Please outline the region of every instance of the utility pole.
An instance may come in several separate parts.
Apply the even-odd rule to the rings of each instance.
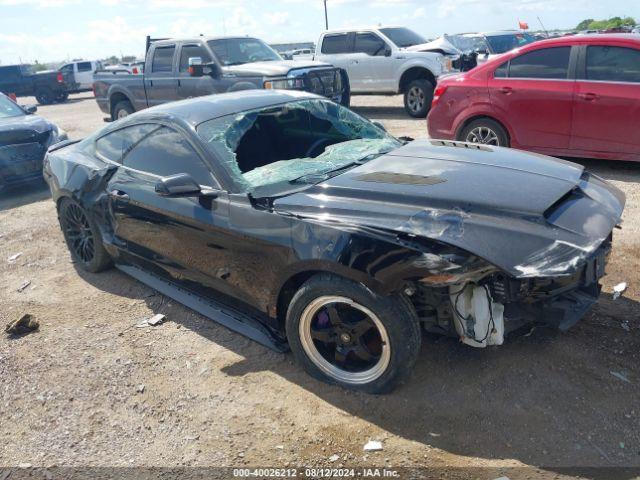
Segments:
[[[328,22],[327,5],[327,0],[324,0],[324,4],[325,22],[325,30],[328,30]]]

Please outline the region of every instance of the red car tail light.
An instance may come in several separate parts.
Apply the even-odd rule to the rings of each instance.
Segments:
[[[60,83],[64,83],[63,73],[59,72],[57,74],[57,82]]]
[[[446,91],[448,87],[449,86],[443,85],[437,85],[434,91],[432,102],[432,107],[436,105],[438,102],[440,98]]]

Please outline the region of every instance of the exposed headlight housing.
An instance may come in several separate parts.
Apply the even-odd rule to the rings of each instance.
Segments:
[[[274,89],[297,90],[303,90],[305,85],[304,84],[304,79],[299,77],[294,77],[290,78],[282,78],[266,80],[263,85],[265,89]]]

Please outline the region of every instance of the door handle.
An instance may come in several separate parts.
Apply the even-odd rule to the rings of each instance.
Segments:
[[[588,93],[580,94],[580,96],[581,98],[587,101],[593,101],[598,99],[598,95],[592,92],[586,92]]]
[[[504,94],[510,94],[513,92],[513,88],[508,86],[504,86],[499,89],[500,92]]]
[[[129,196],[127,193],[117,189],[113,189],[110,193],[111,196],[116,198],[117,199],[125,202],[129,201]]]
[[[351,64],[357,64],[359,63],[358,60],[353,60],[352,59]]]

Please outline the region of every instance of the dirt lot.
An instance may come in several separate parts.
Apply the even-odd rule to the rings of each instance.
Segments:
[[[314,381],[292,362],[292,355],[276,354],[159,295],[116,270],[94,275],[75,270],[57,224],[54,206],[43,189],[12,191],[0,198],[0,321],[5,322],[29,311],[41,320],[41,331],[16,339],[0,338],[0,466],[210,466],[348,466],[431,467],[430,475],[449,478],[559,478],[569,474],[590,477],[613,475],[594,471],[565,471],[563,467],[640,467],[640,231],[640,165],[585,161],[586,167],[622,188],[628,197],[623,230],[616,232],[612,258],[600,303],[584,320],[565,334],[542,328],[507,338],[505,346],[476,350],[449,339],[427,336],[412,381],[391,395],[376,397],[346,391]],[[74,139],[105,125],[91,94],[74,95],[67,104],[39,108],[39,113],[66,129]],[[355,111],[383,122],[394,135],[426,136],[426,122],[407,119],[397,97],[355,97]],[[163,312],[169,321],[155,328],[134,328],[139,319]],[[612,286],[625,280],[630,286],[623,299],[612,300]],[[382,440],[384,451],[365,454],[362,447],[370,439]],[[28,279],[32,284],[20,293],[16,290]],[[12,263],[7,259],[17,253],[23,254]],[[622,478],[632,478],[632,472],[622,472]]]

